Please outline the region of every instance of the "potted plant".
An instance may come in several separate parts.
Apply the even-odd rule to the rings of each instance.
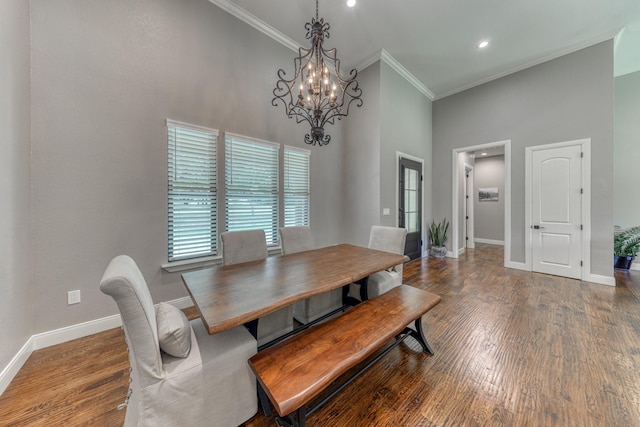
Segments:
[[[433,219],[428,231],[431,244],[430,251],[430,255],[438,258],[445,258],[447,251],[446,244],[447,238],[447,234],[449,223],[445,218],[440,222],[436,224]]]
[[[614,233],[614,268],[628,270],[630,267],[633,260],[640,250],[640,226],[637,226],[626,229],[622,229],[616,226],[616,229]]]

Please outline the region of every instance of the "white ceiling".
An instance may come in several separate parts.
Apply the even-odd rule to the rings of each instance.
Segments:
[[[369,65],[383,55],[396,65],[407,70],[405,74],[431,98],[440,98],[611,38],[615,37],[614,75],[620,75],[640,70],[640,0],[358,0],[355,8],[346,7],[346,0],[319,0],[319,16],[331,25],[330,38],[325,41],[325,47],[336,47],[343,71]],[[209,0],[293,48],[296,44],[307,47],[305,24],[315,17],[315,0]],[[489,40],[490,46],[482,50],[475,47],[480,40]]]

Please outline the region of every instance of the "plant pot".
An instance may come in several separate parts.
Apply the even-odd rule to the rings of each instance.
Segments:
[[[447,250],[446,246],[431,246],[429,253],[431,257],[432,256],[438,258],[443,258],[446,256]]]
[[[629,270],[629,269],[634,258],[635,257],[629,256],[615,256],[614,254],[614,268],[617,269]]]

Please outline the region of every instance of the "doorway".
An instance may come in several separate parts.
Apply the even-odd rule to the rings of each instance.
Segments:
[[[422,169],[422,163],[405,157],[399,157],[399,175],[398,179],[399,185],[398,189],[399,199],[398,222],[399,227],[406,228],[407,232],[404,254],[408,256],[411,260],[422,257],[422,247],[423,243],[422,236],[422,182],[423,178]]]
[[[459,257],[460,253],[464,251],[465,245],[461,238],[461,233],[464,232],[464,194],[464,187],[466,182],[465,167],[465,162],[464,160],[468,153],[499,147],[503,150],[504,154],[504,267],[523,269],[522,263],[514,263],[510,260],[511,252],[511,140],[505,140],[491,143],[454,149],[452,152],[452,217],[450,222],[451,226],[451,256],[455,258]],[[474,186],[478,184],[474,182]]]

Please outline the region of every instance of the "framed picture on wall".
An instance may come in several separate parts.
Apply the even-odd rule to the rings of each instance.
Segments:
[[[480,188],[479,191],[479,200],[480,202],[491,201],[498,201],[499,199],[499,195],[498,188]]]

